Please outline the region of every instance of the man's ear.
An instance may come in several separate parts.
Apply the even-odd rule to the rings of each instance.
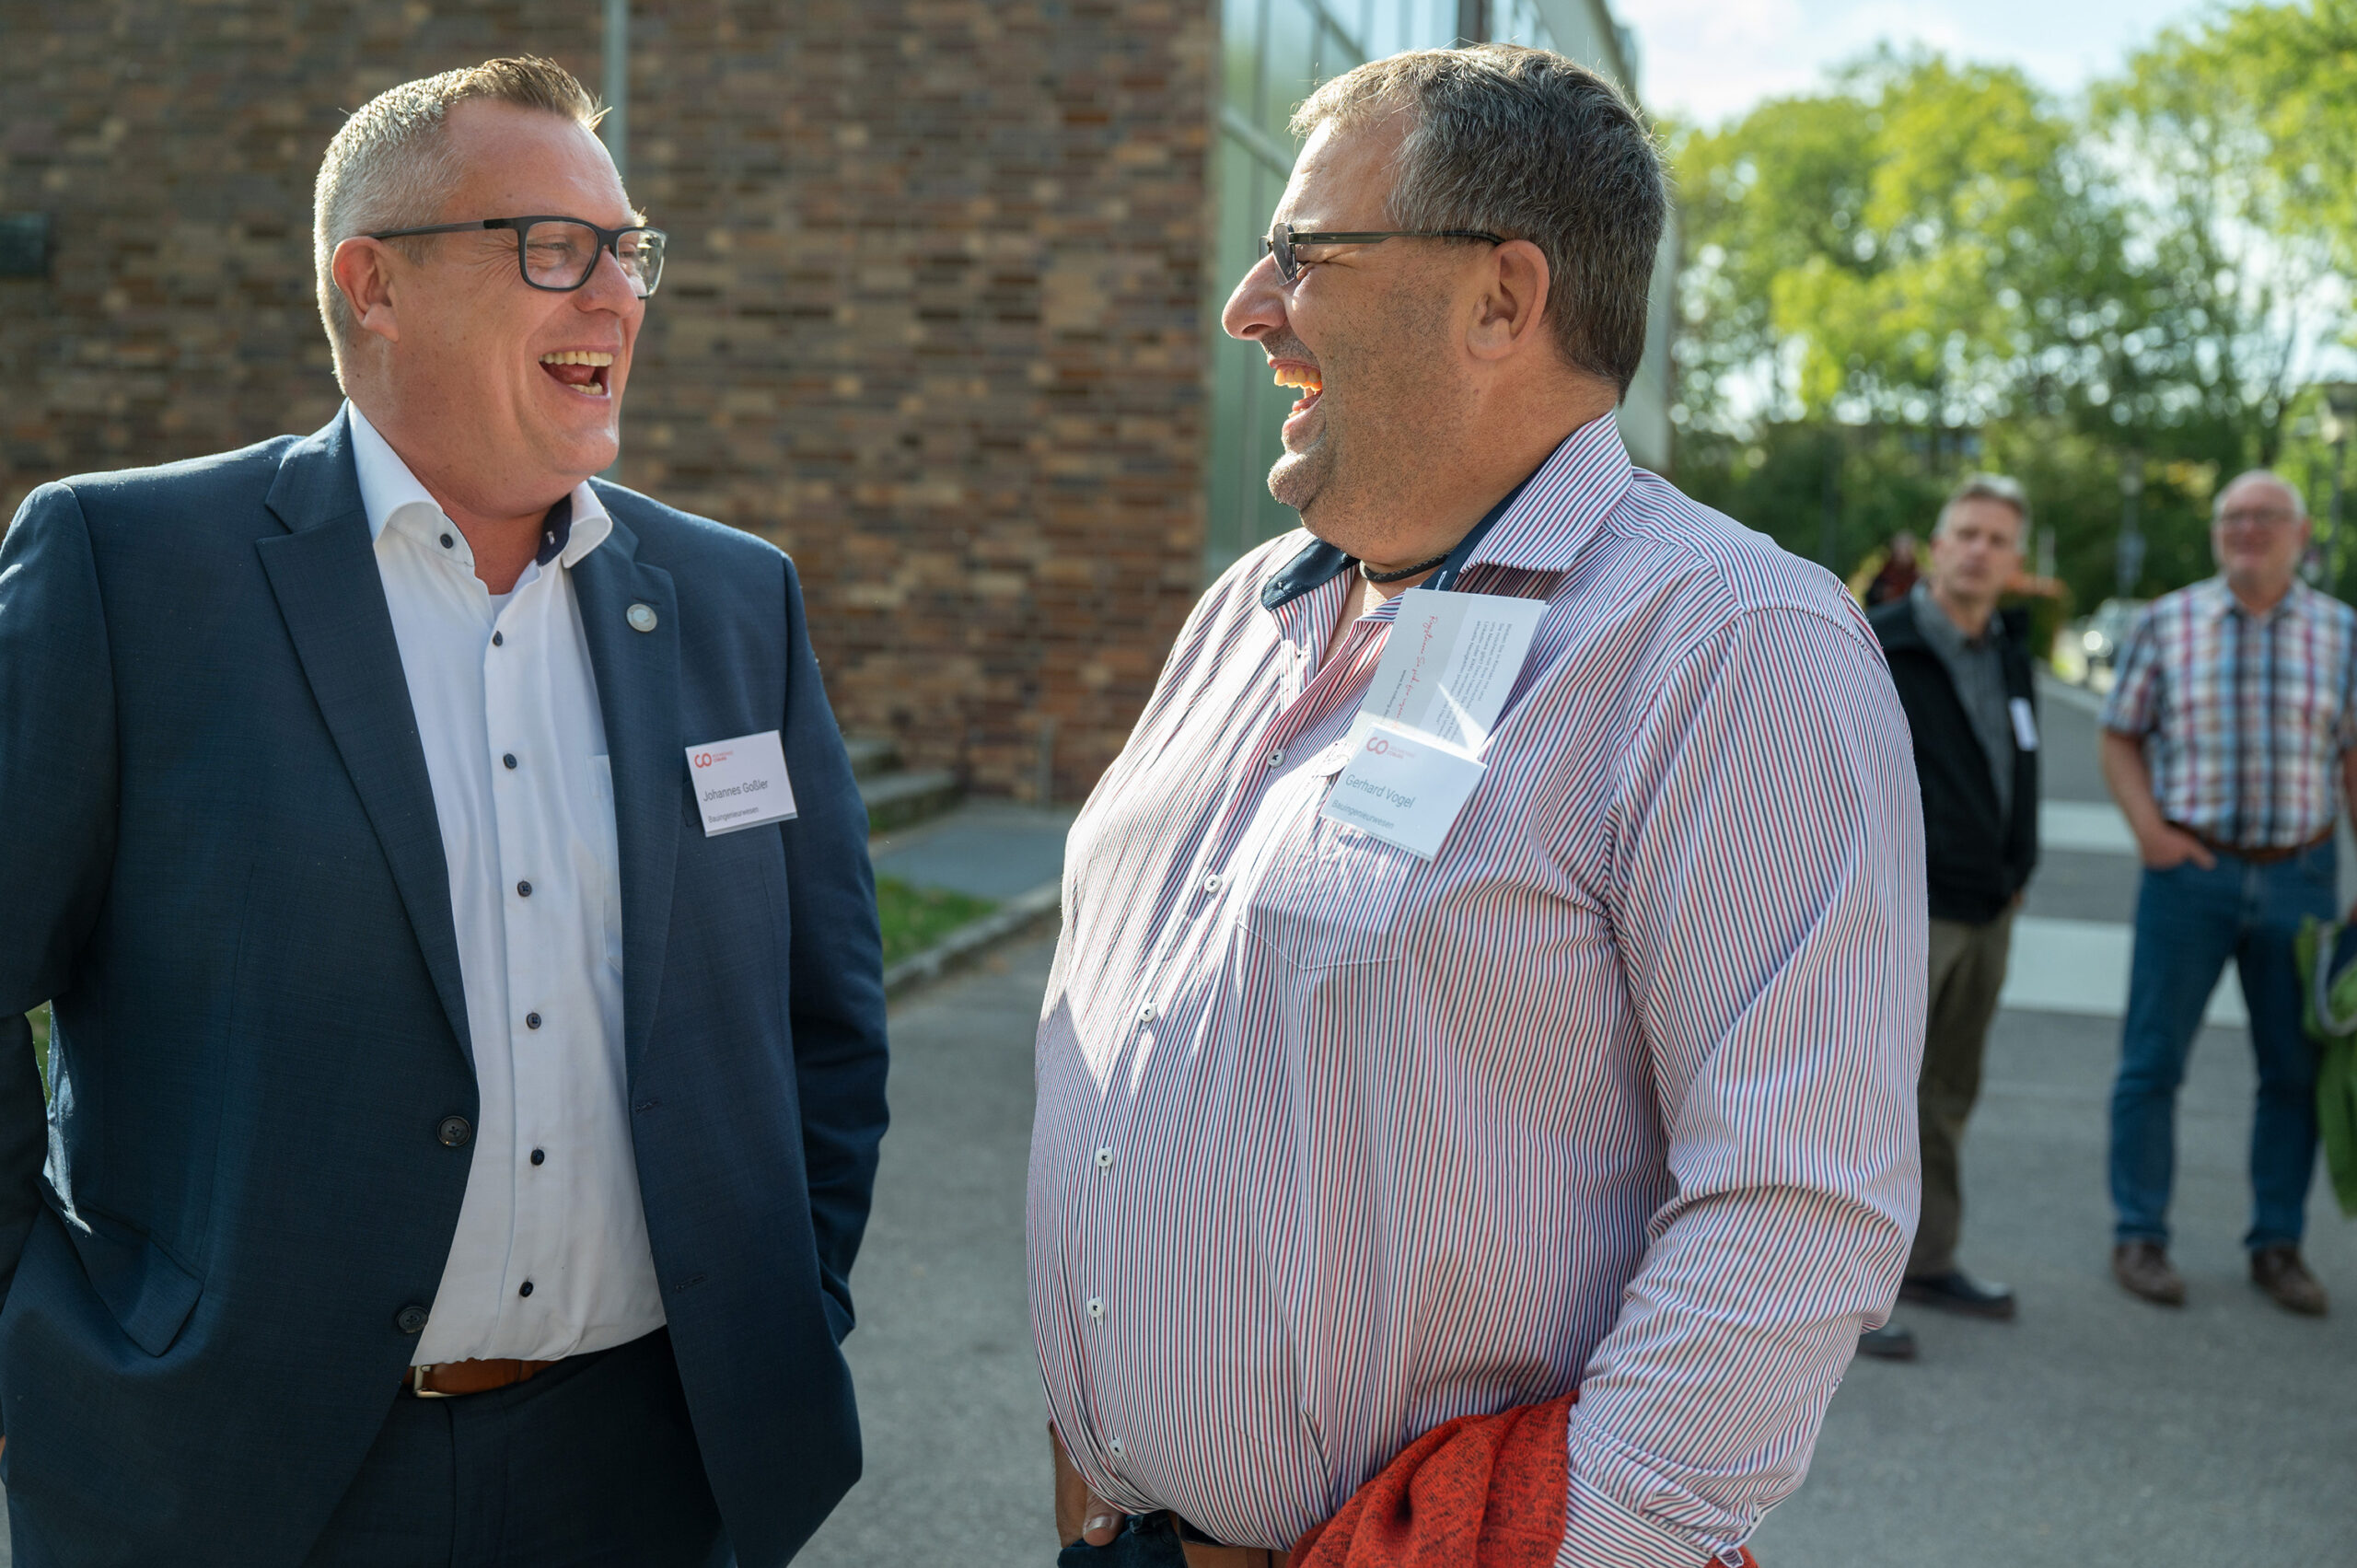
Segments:
[[[348,308],[361,329],[390,342],[399,341],[397,313],[393,298],[393,273],[401,259],[385,242],[360,236],[341,240],[331,256],[330,273],[333,284],[344,296]]]
[[[1527,240],[1508,240],[1493,248],[1480,280],[1480,290],[1468,331],[1467,347],[1476,359],[1498,361],[1533,346],[1543,331],[1552,273],[1543,250]]]

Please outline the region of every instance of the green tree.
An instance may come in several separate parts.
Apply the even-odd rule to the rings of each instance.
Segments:
[[[1679,478],[1695,494],[1845,572],[1896,528],[1928,528],[1940,496],[1967,468],[2000,468],[2026,482],[2061,575],[2084,601],[2112,592],[2126,473],[2141,473],[2145,593],[2208,572],[2207,505],[2222,474],[2281,458],[2319,350],[2345,331],[2348,272],[2357,261],[2357,0],[2247,6],[2195,29],[2167,32],[2075,108],[2044,96],[2015,71],[1884,52],[1835,75],[1821,92],[1772,101],[1724,127],[1673,139],[1688,246],[1678,337]]]
[[[2233,41],[2231,20],[2216,28],[2168,31],[2131,60],[2125,77],[2096,89],[2092,128],[2123,169],[2123,183],[2135,194],[2131,234],[2156,307],[2123,375],[2097,389],[2112,393],[2118,426],[2147,434],[2146,445],[2183,447],[2220,461],[2268,464],[2279,455],[2293,401],[2314,372],[2316,348],[2343,331],[2345,293],[2334,270],[2330,238],[2306,221],[2315,204],[2281,168],[2288,152],[2268,126],[2273,113],[2256,96],[2263,75]]]
[[[2328,243],[2342,277],[2357,275],[2357,0],[2311,0],[2302,4],[2248,6],[2228,12],[2187,41],[2216,60],[2246,105],[2264,142],[2267,163],[2280,188],[2283,213],[2289,220]]]
[[[2122,261],[2123,220],[2082,151],[2076,126],[2014,70],[1883,53],[1842,72],[1829,94],[1773,101],[1718,133],[1686,136],[1675,147],[1692,261],[1684,282],[1681,395],[1688,422],[1714,427],[1755,416],[1896,424],[1935,433],[1970,430],[2014,412],[2056,406],[2117,349],[2123,308],[2136,304],[2135,280]]]

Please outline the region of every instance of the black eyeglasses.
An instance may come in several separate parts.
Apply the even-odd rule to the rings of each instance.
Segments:
[[[576,218],[550,215],[526,215],[381,231],[366,236],[379,240],[457,232],[514,230],[518,234],[517,256],[520,273],[530,287],[554,292],[573,292],[586,285],[593,276],[600,251],[613,254],[638,297],[651,296],[658,284],[668,236],[661,230],[643,226],[609,229]]]
[[[1261,254],[1274,257],[1281,279],[1288,285],[1297,279],[1304,264],[1295,252],[1303,245],[1376,244],[1396,237],[1480,240],[1494,245],[1506,243],[1504,238],[1486,231],[1460,230],[1330,232],[1295,232],[1288,224],[1275,223],[1261,242]]]

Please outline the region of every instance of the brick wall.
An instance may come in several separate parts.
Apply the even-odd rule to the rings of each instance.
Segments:
[[[675,236],[662,293],[651,307],[625,414],[624,482],[769,538],[795,554],[810,592],[814,636],[846,729],[895,736],[914,763],[964,767],[981,791],[1031,796],[1049,733],[1058,796],[1081,794],[1118,748],[1197,588],[1202,551],[1202,291],[1212,27],[1209,0],[806,0],[796,3],[634,3],[629,170],[633,198]],[[597,87],[600,9],[586,0],[317,4],[230,0],[0,0],[0,210],[52,213],[57,250],[49,280],[0,280],[0,509],[48,477],[215,451],[324,422],[337,401],[309,289],[309,181],[342,112],[393,81],[526,48],[556,57]]]

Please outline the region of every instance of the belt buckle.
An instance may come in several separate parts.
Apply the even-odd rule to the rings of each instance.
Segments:
[[[418,1364],[410,1367],[409,1389],[414,1397],[424,1399],[440,1399],[453,1397],[449,1392],[426,1388],[424,1384],[426,1376],[437,1364]]]

